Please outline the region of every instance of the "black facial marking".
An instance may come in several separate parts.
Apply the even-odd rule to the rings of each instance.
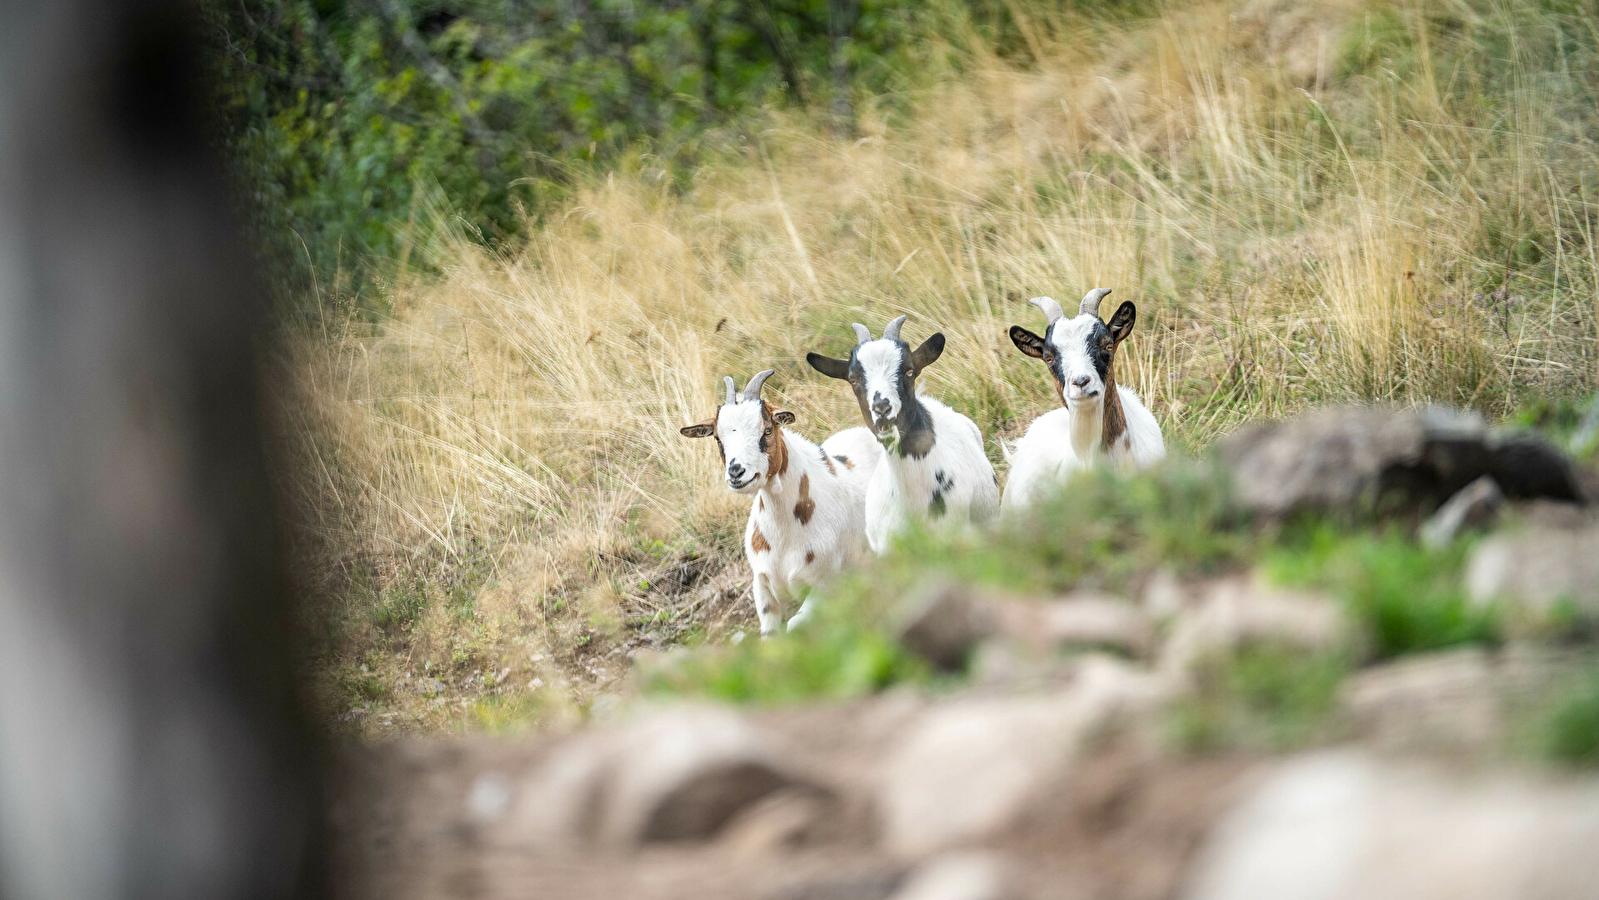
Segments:
[[[1086,339],[1085,350],[1101,382],[1105,384],[1110,368],[1114,351],[1114,343],[1110,332],[1103,321],[1096,320]],[[1056,325],[1051,325],[1046,332],[1045,341],[1048,346],[1044,358],[1054,378],[1063,389],[1067,383],[1063,360],[1054,347],[1051,336]]]
[[[933,494],[928,507],[928,513],[929,517],[934,519],[942,517],[946,511],[946,503],[943,492],[936,490]]]

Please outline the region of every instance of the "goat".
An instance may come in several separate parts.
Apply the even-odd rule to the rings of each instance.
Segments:
[[[1092,466],[1101,458],[1140,469],[1165,458],[1164,441],[1157,421],[1133,391],[1116,383],[1114,369],[1115,351],[1132,331],[1137,311],[1132,301],[1123,302],[1107,323],[1098,316],[1100,302],[1112,290],[1098,287],[1083,297],[1077,317],[1067,319],[1059,303],[1045,296],[1028,301],[1046,314],[1048,327],[1043,338],[1017,325],[1008,329],[1011,340],[1023,354],[1044,361],[1052,375],[1063,407],[1037,417],[1010,455],[1012,465],[1001,506],[1006,511],[1027,506],[1074,471]]]
[[[865,422],[885,449],[884,462],[866,489],[865,513],[867,542],[875,553],[885,553],[893,536],[915,518],[939,519],[946,516],[980,523],[992,518],[998,508],[999,488],[994,471],[984,452],[982,435],[974,422],[935,399],[917,393],[916,377],[939,358],[946,342],[942,333],[935,333],[913,351],[899,336],[906,315],[889,322],[880,339],[873,340],[864,325],[853,324],[858,339],[848,359],[835,359],[813,352],[807,354],[807,362],[821,374],[848,382],[854,390]]]
[[[870,432],[861,426],[841,431],[818,446],[785,428],[796,420],[793,412],[774,408],[759,395],[772,369],[755,374],[739,396],[732,377],[725,377],[726,398],[711,419],[679,429],[688,438],[715,437],[723,460],[728,487],[737,493],[754,496],[745,532],[745,551],[752,570],[754,598],[762,635],[770,635],[782,624],[781,609],[798,595],[864,555],[864,502],[866,487],[884,454]],[[787,624],[790,630],[804,623],[815,611],[809,595]]]

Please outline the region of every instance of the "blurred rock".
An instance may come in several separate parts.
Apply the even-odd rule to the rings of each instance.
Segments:
[[[1489,447],[1492,457],[1490,473],[1508,497],[1521,499],[1540,498],[1579,502],[1585,499],[1574,470],[1566,456],[1550,442],[1530,431],[1490,436]]]
[[[896,637],[904,647],[939,668],[950,671],[962,668],[975,645],[992,631],[991,603],[977,599],[968,588],[936,580],[923,585],[908,594],[899,610]]]
[[[1599,882],[1599,780],[1542,781],[1505,775],[1468,777],[1457,772],[1378,760],[1354,751],[1313,754],[1284,764],[1219,823],[1198,856],[1186,898],[1190,900],[1355,900],[1500,900],[1504,898],[1592,897]]]
[[[1050,788],[1063,783],[1084,740],[1107,726],[1120,714],[1150,707],[1164,696],[1155,677],[1103,658],[1085,664],[1070,687],[1050,696],[1018,698],[972,699],[948,703],[924,713],[880,766],[877,799],[885,844],[893,852],[913,856],[979,841],[1003,831]]]
[[[1190,593],[1186,586],[1170,571],[1163,568],[1152,574],[1145,583],[1140,597],[1140,601],[1146,613],[1156,619],[1166,619],[1182,611],[1190,601]]]
[[[553,848],[591,843],[623,848],[653,841],[692,841],[710,838],[744,808],[782,788],[804,788],[823,794],[826,790],[792,774],[773,749],[744,719],[727,711],[708,708],[668,709],[616,729],[586,733],[565,742],[529,778],[506,824],[516,837],[536,847]]]
[[[1496,600],[1510,601],[1536,616],[1546,616],[1557,611],[1559,605],[1567,602],[1575,604],[1576,611],[1591,615],[1599,614],[1599,525],[1590,524],[1579,528],[1530,527],[1518,533],[1494,535],[1478,546],[1468,562],[1465,577],[1467,591],[1473,602],[1484,603]]]
[[[1398,490],[1443,499],[1490,470],[1492,461],[1485,423],[1473,414],[1435,407],[1418,410],[1400,410],[1375,407],[1344,407],[1313,411],[1291,421],[1244,427],[1220,444],[1220,456],[1229,469],[1240,502],[1262,514],[1279,518],[1300,509],[1371,508],[1383,494]]]
[[[770,793],[741,810],[725,827],[719,836],[719,841],[737,856],[752,857],[794,849],[811,841],[825,817],[836,813],[836,804],[826,795],[812,790],[784,789]]]
[[[1129,601],[1107,595],[1087,592],[1075,592],[1055,601],[1035,602],[1012,600],[997,603],[992,617],[998,634],[1038,650],[1049,650],[1069,646],[1108,648],[1134,655],[1145,653],[1152,640],[1152,626],[1147,615],[1137,606]]]
[[[1200,602],[1178,618],[1160,653],[1160,669],[1169,675],[1182,675],[1209,655],[1253,643],[1276,644],[1314,651],[1330,650],[1347,643],[1353,634],[1342,604],[1324,595],[1268,587],[1241,576],[1216,580],[1203,591]]]
[[[1340,688],[1340,703],[1359,734],[1387,748],[1411,750],[1480,750],[1494,745],[1501,733],[1504,712],[1494,685],[1494,670],[1487,651],[1479,647],[1420,655],[1365,669],[1348,677]]]
[[[1486,528],[1497,520],[1505,496],[1492,476],[1483,476],[1459,491],[1441,506],[1420,528],[1419,535],[1422,543],[1428,547],[1439,548],[1447,544],[1464,528]]]
[[[446,689],[446,685],[439,679],[430,677],[426,677],[418,680],[417,685],[417,690],[422,694],[426,696],[435,696],[444,693]]]
[[[1015,896],[1011,883],[1012,877],[1010,867],[1002,857],[992,852],[964,851],[938,856],[913,870],[898,891],[892,895],[893,900],[1009,900]]]

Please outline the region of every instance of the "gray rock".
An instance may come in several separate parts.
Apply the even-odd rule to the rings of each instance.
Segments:
[[[1481,900],[1592,897],[1599,882],[1599,780],[1540,781],[1508,774],[1471,775],[1385,761],[1360,753],[1343,751],[1311,755],[1287,762],[1222,819],[1200,852],[1185,897],[1191,900]]]
[[[1283,645],[1313,651],[1331,650],[1350,643],[1353,632],[1343,605],[1329,597],[1320,594],[1276,588],[1239,576],[1212,581],[1203,591],[1199,602],[1179,615],[1160,653],[1160,669],[1169,676],[1181,677],[1206,658],[1217,653],[1253,643]]]
[[[1240,502],[1262,514],[1279,518],[1300,509],[1372,509],[1384,495],[1397,491],[1443,499],[1492,469],[1485,424],[1476,415],[1435,407],[1415,411],[1372,407],[1344,407],[1314,411],[1292,421],[1248,426],[1224,440],[1219,448],[1222,461],[1229,468]]]
[[[892,900],[1007,900],[1014,897],[1012,867],[1004,858],[993,852],[963,851],[938,856],[913,870],[899,889],[892,896]]]
[[[1520,499],[1543,498],[1566,501],[1583,502],[1585,498],[1573,468],[1566,456],[1555,445],[1530,431],[1491,435],[1489,442],[1491,457],[1491,474],[1507,496]]]
[[[998,634],[1038,650],[1050,650],[1071,646],[1107,648],[1131,654],[1140,654],[1146,651],[1152,639],[1153,627],[1148,615],[1132,602],[1107,595],[1087,592],[1076,592],[1054,601],[1034,602],[1014,600],[997,602],[992,616]]]
[[[419,680],[417,684],[417,690],[425,696],[435,696],[446,692],[446,685],[439,679],[430,677],[426,677]]]
[[[1410,657],[1359,671],[1346,679],[1340,688],[1340,705],[1359,735],[1389,749],[1473,751],[1492,747],[1502,734],[1505,710],[1495,688],[1495,668],[1487,652],[1478,647]]]
[[[1519,533],[1494,535],[1477,547],[1468,562],[1465,577],[1467,592],[1474,602],[1508,601],[1537,618],[1555,612],[1559,604],[1570,601],[1580,613],[1599,616],[1599,525],[1590,524],[1579,528],[1530,527]]]
[[[1087,659],[1069,688],[1048,696],[962,700],[937,707],[922,715],[885,759],[880,770],[876,798],[885,843],[892,852],[914,856],[980,841],[1008,828],[1049,789],[1064,783],[1083,742],[1122,715],[1150,708],[1166,698],[1160,680],[1107,658]]]
[[[1504,499],[1504,494],[1492,476],[1483,476],[1459,491],[1441,506],[1420,528],[1419,535],[1423,545],[1435,548],[1443,547],[1464,528],[1486,528],[1496,520]]]
[[[825,789],[792,773],[769,743],[750,725],[734,713],[712,708],[682,708],[662,711],[615,729],[581,734],[562,745],[528,778],[506,823],[517,839],[544,849],[594,844],[627,848],[643,843],[703,840],[712,836],[743,809],[781,788],[808,788],[824,794]]]
[[[921,586],[908,593],[897,613],[896,637],[904,647],[942,670],[957,670],[964,666],[973,648],[993,630],[991,603],[977,598],[964,587],[936,580]]]
[[[1357,736],[1385,749],[1460,754],[1492,754],[1500,752],[1516,711],[1543,704],[1560,685],[1582,669],[1586,662],[1582,648],[1556,648],[1540,643],[1512,642],[1494,654],[1478,646],[1418,655],[1363,669],[1347,677],[1340,687],[1340,706]]]

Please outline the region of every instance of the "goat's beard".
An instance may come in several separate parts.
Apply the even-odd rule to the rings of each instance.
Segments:
[[[880,444],[889,452],[893,453],[898,452],[901,441],[901,436],[897,423],[891,423],[885,426],[875,427],[874,431]]]

